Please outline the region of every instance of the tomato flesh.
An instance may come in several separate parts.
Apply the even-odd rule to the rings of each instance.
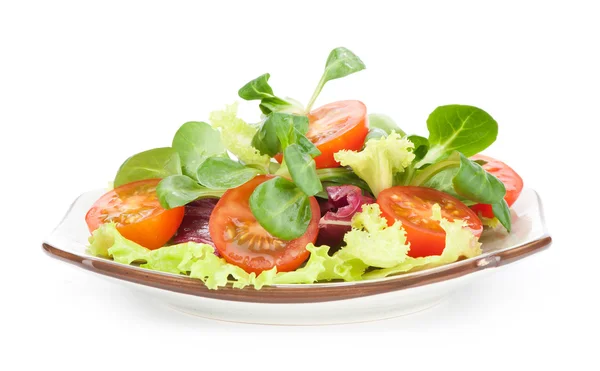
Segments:
[[[498,178],[505,186],[506,190],[506,194],[504,198],[510,208],[518,198],[523,188],[523,180],[514,170],[504,163],[493,158],[483,155],[476,155],[470,158],[473,160],[482,160],[486,162],[482,167],[488,172]],[[471,206],[471,209],[484,217],[493,218],[494,214],[491,205],[485,204],[478,204]]]
[[[483,228],[481,222],[475,213],[457,199],[447,194],[431,188],[407,186],[397,186],[382,191],[377,198],[383,216],[388,220],[390,226],[397,220],[401,221],[403,227],[406,231],[407,239],[410,244],[409,257],[421,257],[433,255],[441,255],[445,246],[445,232],[437,221],[431,219],[432,213],[432,206],[436,204],[440,205],[442,217],[451,221],[462,218],[476,236],[480,236]]]
[[[211,215],[209,223],[209,231],[216,248],[221,256],[228,262],[240,267],[246,271],[258,273],[276,267],[278,272],[292,271],[296,269],[307,259],[310,254],[306,247],[307,243],[314,243],[317,237],[320,214],[318,203],[314,197],[310,198],[312,218],[305,234],[295,240],[285,241],[273,236],[261,226],[252,214],[249,204],[249,198],[256,187],[265,181],[272,178],[272,176],[262,175],[254,178],[241,186],[226,191],[217,204]]]
[[[340,165],[334,158],[334,154],[341,150],[352,150],[357,151],[361,149],[368,132],[368,124],[366,107],[362,102],[355,100],[342,101],[334,102],[313,110],[308,114],[309,122],[309,129],[306,135],[309,140],[321,151],[321,155],[314,158],[317,169],[339,167]],[[275,156],[277,161],[281,163],[283,155],[279,154]]]
[[[160,205],[156,192],[156,188],[161,179],[152,179],[128,183],[108,192],[98,199],[86,215],[86,221],[89,231],[94,232],[102,223],[115,222],[118,230],[124,237],[149,249],[156,249],[164,246],[175,233],[183,220],[184,214],[184,207],[179,207],[167,210]]]

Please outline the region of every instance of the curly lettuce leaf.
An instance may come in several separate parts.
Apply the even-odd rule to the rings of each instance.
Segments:
[[[312,283],[319,281],[327,281],[336,280],[353,281],[360,280],[363,273],[368,266],[358,260],[352,258],[348,259],[343,259],[337,252],[331,256],[329,254],[330,247],[326,245],[316,246],[311,243],[306,247],[311,253],[310,257],[304,266],[294,271],[277,273],[273,281],[274,284]]]
[[[226,148],[242,162],[247,165],[259,166],[266,169],[270,161],[270,157],[266,155],[262,155],[259,150],[252,146],[252,139],[259,129],[249,124],[237,117],[237,103],[226,105],[224,110],[213,111],[210,115],[209,121],[214,128],[220,128],[222,134],[221,138]]]
[[[382,190],[392,187],[395,174],[403,172],[411,163],[415,157],[413,151],[415,145],[405,137],[403,139],[398,133],[392,132],[389,136],[380,138],[375,138],[368,140],[364,149],[360,152],[344,150],[335,153],[334,158],[344,166],[350,166],[357,175],[367,183],[376,197]]]
[[[478,212],[478,216],[482,223],[484,227],[486,227],[490,229],[497,229],[502,225],[500,221],[497,217],[493,217],[491,218],[485,217],[479,213]]]
[[[369,279],[382,278],[390,275],[407,272],[413,270],[420,270],[439,266],[454,262],[463,257],[470,258],[481,254],[481,243],[478,242],[478,238],[467,228],[467,224],[464,220],[458,219],[451,222],[441,216],[441,207],[437,204],[432,207],[432,219],[440,222],[440,225],[446,233],[445,247],[441,255],[438,255],[416,258],[407,257],[405,261],[393,267],[384,269],[376,270],[368,273],[363,276],[364,279]]]
[[[211,245],[191,242],[168,246],[155,250],[149,250],[132,241],[128,240],[119,233],[114,223],[107,223],[98,228],[89,239],[88,251],[93,255],[105,257],[110,257],[115,261],[123,264],[140,263],[140,267],[175,274],[190,274],[190,277],[202,280],[209,289],[216,289],[223,286],[230,282],[237,288],[248,286],[253,286],[258,289],[267,284],[272,284],[275,271],[264,271],[258,277],[253,273],[248,273],[238,267],[228,263],[214,254],[214,249]],[[232,276],[234,281],[229,281]]]
[[[362,212],[355,214],[352,220],[352,230],[344,235],[345,246],[337,253],[345,260],[356,259],[363,262],[365,265],[380,268],[389,268],[397,266],[406,260],[410,247],[406,240],[406,233],[403,228],[400,221],[396,221],[392,226],[388,226],[387,220],[381,216],[381,212],[378,204],[375,203],[362,206]]]
[[[409,248],[404,231],[399,221],[389,227],[377,204],[371,204],[362,206],[362,212],[356,213],[352,221],[352,230],[345,235],[346,246],[331,255],[328,245],[317,246],[310,244],[306,247],[311,254],[307,262],[300,268],[291,272],[279,272],[274,268],[260,274],[248,273],[214,254],[214,248],[208,244],[189,242],[168,246],[155,250],[149,250],[123,237],[118,231],[114,223],[105,224],[95,231],[89,239],[90,244],[87,250],[94,255],[112,258],[117,262],[125,264],[139,263],[144,268],[176,274],[183,274],[201,280],[210,289],[216,289],[231,283],[234,288],[243,288],[251,285],[257,290],[266,285],[283,284],[302,284],[335,280],[354,281],[385,277],[390,275],[429,268],[454,262],[463,257],[469,258],[481,254],[481,245],[462,220],[449,221],[441,217],[441,211],[438,205],[434,205],[432,219],[439,221],[441,226],[446,232],[446,246],[442,255],[419,258],[412,258],[407,255]],[[370,267],[378,267],[383,268],[363,274]]]
[[[341,186],[330,186],[326,187],[326,192],[328,196],[328,201],[320,201],[321,218],[319,222],[319,229],[317,241],[317,245],[327,245],[335,247],[342,246],[344,235],[352,229],[351,223],[353,216],[360,211],[363,204],[375,203],[375,199],[371,197],[363,195],[362,191],[359,187],[351,185],[343,185]]]

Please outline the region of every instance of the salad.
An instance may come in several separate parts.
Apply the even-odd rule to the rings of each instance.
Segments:
[[[519,196],[524,184],[518,174],[504,163],[480,154],[497,139],[497,122],[484,110],[468,105],[448,105],[437,107],[427,118],[428,136],[406,134],[388,115],[368,114],[366,105],[357,100],[344,100],[313,108],[319,94],[328,82],[363,70],[365,66],[359,57],[341,46],[330,53],[316,89],[306,106],[293,99],[276,95],[269,83],[270,74],[262,75],[243,86],[238,93],[242,99],[259,103],[255,122],[246,122],[237,116],[237,102],[211,113],[208,122],[187,122],[177,130],[169,147],[157,148],[133,155],[120,165],[113,182],[114,188],[99,198],[85,216],[91,235],[88,249],[91,254],[153,270],[186,275],[201,280],[210,290],[230,284],[236,288],[251,286],[258,290],[265,285],[368,280],[443,265],[482,254],[479,239],[484,227],[511,230],[511,206]]]

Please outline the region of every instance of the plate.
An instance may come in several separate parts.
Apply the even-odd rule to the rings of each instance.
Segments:
[[[545,227],[541,202],[535,190],[525,188],[512,209],[512,231],[509,235],[500,230],[485,231],[481,238],[483,255],[431,269],[374,280],[347,282],[275,285],[256,290],[251,287],[240,289],[226,287],[215,290],[208,290],[201,281],[184,276],[154,271],[118,263],[86,253],[87,241],[89,234],[84,218],[90,207],[106,190],[88,191],[76,199],[61,222],[42,245],[45,252],[50,256],[75,265],[118,283],[132,287],[178,310],[207,318],[237,322],[265,324],[298,325],[336,324],[368,321],[390,318],[420,311],[436,305],[455,290],[500,267],[541,251],[551,244],[551,239]]]

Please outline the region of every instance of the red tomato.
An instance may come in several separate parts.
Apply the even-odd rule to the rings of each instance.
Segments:
[[[482,166],[485,170],[496,177],[505,184],[506,194],[504,198],[510,208],[518,198],[523,188],[523,180],[514,170],[504,163],[488,156],[480,155],[476,155],[470,158],[473,160],[482,160],[488,162]],[[471,209],[485,217],[490,218],[494,217],[492,206],[487,204],[478,204],[471,206]]]
[[[314,197],[310,197],[312,218],[305,235],[290,241],[281,240],[273,236],[260,225],[253,215],[249,206],[249,198],[254,190],[258,185],[273,177],[261,175],[236,188],[227,190],[218,202],[211,215],[209,223],[209,231],[216,248],[221,256],[228,262],[240,267],[248,272],[254,272],[258,274],[275,266],[279,272],[292,271],[299,267],[308,257],[310,253],[306,248],[307,243],[314,243],[317,237],[320,212],[318,203]]]
[[[156,249],[164,246],[175,233],[183,220],[184,214],[184,207],[165,210],[160,204],[156,192],[156,188],[161,179],[152,179],[128,183],[108,192],[98,199],[88,212],[85,219],[91,233],[102,224],[108,222],[115,222],[118,230],[124,237],[149,249]]]
[[[456,219],[464,219],[469,227],[476,236],[480,236],[483,230],[482,223],[474,212],[457,199],[447,194],[431,188],[407,186],[396,186],[382,191],[377,198],[383,216],[388,220],[388,224],[392,225],[396,220],[400,220],[407,234],[407,239],[410,243],[410,250],[408,255],[412,257],[420,257],[432,255],[441,255],[445,246],[445,232],[441,227],[438,222],[431,219],[432,213],[432,205],[440,204],[442,217],[452,221]]]
[[[321,151],[321,155],[317,156],[315,160],[317,168],[328,168],[339,167],[340,165],[334,158],[334,154],[341,150],[351,150],[358,151],[362,148],[365,139],[368,133],[368,126],[366,106],[362,102],[355,100],[348,100],[331,103],[313,110],[308,114],[309,122],[309,130],[306,135],[317,147]],[[281,163],[283,155],[279,154],[275,156],[277,161]]]

